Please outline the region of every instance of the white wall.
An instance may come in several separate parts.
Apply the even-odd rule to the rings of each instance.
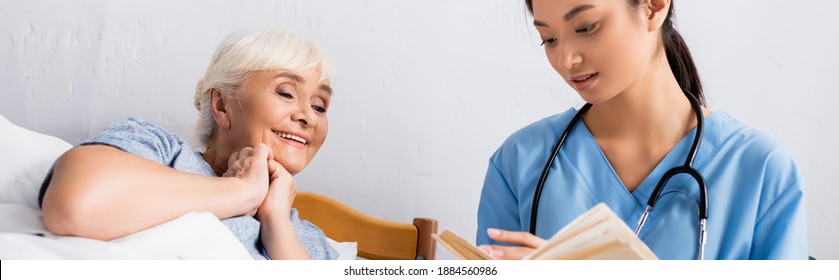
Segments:
[[[339,66],[328,141],[313,163],[297,177],[301,190],[328,194],[377,217],[408,222],[415,216],[435,217],[441,224],[474,240],[477,205],[488,157],[507,135],[527,124],[582,102],[548,65],[520,1],[404,1],[370,0],[340,1],[57,1],[0,1],[0,112],[14,123],[76,143],[92,135],[109,123],[132,115],[146,118],[188,136],[197,117],[191,102],[194,88],[217,44],[226,34],[244,28],[288,28],[322,43]],[[818,258],[839,259],[839,191],[835,183],[837,150],[836,78],[839,74],[838,1],[711,1],[677,1],[678,23],[696,59],[713,109],[724,110],[742,121],[774,135],[791,149],[806,176],[810,253]],[[452,258],[441,249],[440,258]]]

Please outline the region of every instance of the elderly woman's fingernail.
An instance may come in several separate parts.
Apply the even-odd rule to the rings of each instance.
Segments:
[[[499,259],[503,257],[504,256],[504,252],[500,250],[495,250],[491,252],[491,257],[495,259]]]
[[[499,236],[501,234],[500,230],[492,228],[488,228],[487,231],[488,235],[493,236]]]

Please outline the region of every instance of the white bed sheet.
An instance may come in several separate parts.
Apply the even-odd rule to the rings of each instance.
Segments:
[[[115,240],[103,241],[87,238],[56,236],[48,232],[43,226],[40,216],[40,211],[19,205],[0,203],[0,255],[0,259],[252,259],[247,251],[229,230],[210,212],[190,213],[168,222]]]

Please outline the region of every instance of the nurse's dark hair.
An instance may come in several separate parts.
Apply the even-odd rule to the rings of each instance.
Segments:
[[[685,42],[680,34],[676,29],[674,25],[674,19],[675,15],[674,8],[674,1],[671,1],[666,18],[662,25],[662,40],[670,68],[682,89],[691,93],[699,100],[700,104],[706,105],[700,78],[691,54]],[[629,4],[636,9],[641,7],[649,0],[628,0]],[[533,11],[532,0],[525,0],[527,8],[532,16]]]

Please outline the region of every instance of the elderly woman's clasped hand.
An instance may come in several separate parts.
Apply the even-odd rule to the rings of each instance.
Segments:
[[[259,221],[269,217],[287,220],[296,194],[296,185],[291,174],[280,164],[274,160],[272,152],[265,144],[259,143],[252,148],[246,147],[239,151],[232,154],[228,161],[228,168],[222,177],[233,177],[241,179],[242,186],[248,190],[249,202],[246,207],[247,215],[256,217]]]

